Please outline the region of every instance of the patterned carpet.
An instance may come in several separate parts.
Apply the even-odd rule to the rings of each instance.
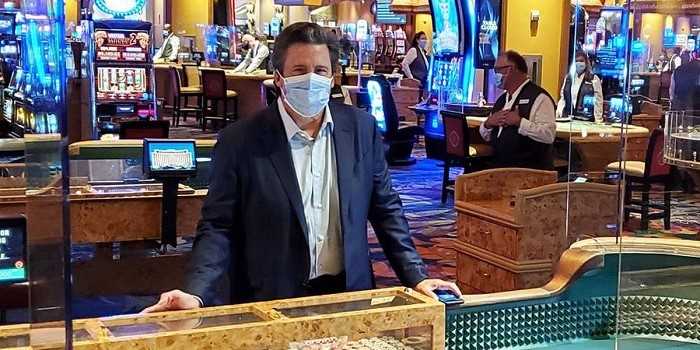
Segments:
[[[456,258],[452,243],[456,236],[456,217],[451,196],[445,205],[440,204],[440,188],[443,169],[437,161],[425,157],[424,149],[418,144],[413,155],[418,160],[415,165],[404,167],[393,167],[391,171],[394,188],[398,191],[402,199],[406,216],[408,220],[413,238],[418,250],[427,264],[431,277],[455,281],[456,267]],[[663,221],[652,221],[649,231],[639,231],[639,215],[633,215],[629,222],[625,224],[625,235],[649,237],[674,237],[697,240],[700,235],[700,194],[692,195],[674,192],[672,198],[672,230],[663,230]],[[382,287],[399,285],[399,282],[385,257],[381,248],[370,227],[370,255],[373,260],[377,284]],[[214,138],[216,134],[210,130],[206,133],[191,127],[180,127],[171,129],[171,138]],[[453,177],[459,174],[459,168],[452,171]],[[190,126],[194,120],[188,119]]]

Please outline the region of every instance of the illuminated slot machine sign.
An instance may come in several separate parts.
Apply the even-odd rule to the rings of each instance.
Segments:
[[[147,31],[96,30],[94,34],[97,61],[124,62],[136,62],[143,63],[147,62],[149,57],[148,52],[149,52],[150,36]]]
[[[9,219],[0,219],[0,285],[3,284],[22,282],[27,279],[26,255],[26,221],[22,218],[11,218]]]

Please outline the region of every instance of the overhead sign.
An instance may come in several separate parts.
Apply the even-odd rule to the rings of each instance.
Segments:
[[[381,24],[405,24],[407,15],[403,14],[398,14],[392,11],[390,7],[391,5],[391,0],[376,0],[375,5],[375,22]]]

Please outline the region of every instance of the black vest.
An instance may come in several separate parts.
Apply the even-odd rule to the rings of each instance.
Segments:
[[[491,134],[491,142],[495,152],[495,157],[496,167],[510,167],[529,168],[549,170],[553,169],[553,152],[552,145],[538,142],[526,136],[519,134],[519,126],[504,126],[499,138],[499,127],[493,128]],[[545,94],[554,105],[553,99],[544,89],[529,81],[523,88],[513,104],[511,110],[517,106],[520,117],[529,120],[532,107],[535,101],[541,94]],[[506,104],[506,92],[499,97],[493,108],[494,112],[503,110]]]
[[[581,120],[594,121],[595,105],[588,111],[584,111],[584,107],[583,103],[586,96],[590,96],[595,98],[595,93],[592,81],[592,76],[588,75],[584,76],[584,78],[580,88],[575,106],[572,106],[571,92],[573,88],[573,81],[570,75],[566,78],[564,90],[564,99],[566,104],[563,113],[563,117],[573,116]]]
[[[674,96],[672,96],[671,107],[674,110],[700,111],[700,61],[694,60],[686,64],[681,66],[675,71],[673,76],[674,82]]]
[[[171,40],[172,34],[166,38],[166,39],[163,45],[164,45],[163,49],[161,53],[161,58],[166,60],[170,60],[170,56],[172,55],[173,49],[171,44]]]
[[[423,88],[427,88],[426,84],[428,75],[428,68],[426,64],[427,58],[423,50],[418,47],[414,47],[417,52],[417,56],[409,66],[411,73],[415,79],[421,81]]]

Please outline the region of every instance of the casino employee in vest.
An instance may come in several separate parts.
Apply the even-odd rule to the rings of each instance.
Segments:
[[[603,102],[604,98],[603,94],[601,81],[596,75],[592,74],[589,58],[585,52],[580,51],[575,54],[575,78],[572,80],[572,74],[567,74],[561,92],[561,96],[557,108],[557,118],[564,118],[572,117],[574,119],[589,121],[594,121],[597,123],[603,123]],[[585,105],[587,99],[592,99],[592,105],[588,106]]]
[[[514,167],[544,169],[553,169],[552,145],[555,139],[556,129],[554,101],[546,91],[529,80],[527,65],[523,57],[515,51],[508,51],[501,54],[496,61],[495,70],[496,83],[497,87],[506,90],[496,102],[493,108],[493,113],[480,125],[480,134],[486,141],[491,143],[494,149],[494,167]]]
[[[165,24],[163,28],[162,33],[164,39],[163,43],[154,55],[153,60],[157,63],[168,62],[172,62],[176,61],[180,48],[180,41],[179,37],[172,32],[170,24]]]
[[[387,258],[403,284],[433,297],[435,289],[449,289],[460,294],[455,284],[428,278],[426,268],[413,243],[398,194],[392,187],[380,134],[371,115],[351,106],[329,103],[330,90],[339,55],[337,39],[315,23],[299,22],[286,27],[277,39],[272,61],[275,71],[275,83],[282,97],[257,115],[242,119],[220,132],[214,153],[209,190],[202,211],[185,290],[164,293],[158,303],[144,312],[194,308],[225,303],[238,303],[370,289],[374,286],[367,232],[367,221],[371,223]],[[229,281],[230,298],[219,292],[223,281]]]

